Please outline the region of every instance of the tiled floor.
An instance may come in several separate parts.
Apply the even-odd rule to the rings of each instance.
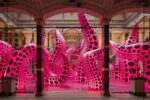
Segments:
[[[78,91],[74,92],[71,92],[67,91],[69,92],[54,92],[44,93],[43,97],[35,97],[35,94],[29,93],[31,94],[27,93],[22,93],[21,95],[21,93],[14,95],[16,96],[5,97],[1,98],[3,97],[0,97],[0,100],[150,100],[150,94],[147,94],[147,97],[144,98],[142,97],[133,96],[133,95],[126,93],[113,93],[112,92],[111,97],[106,97],[102,96],[99,92],[82,92],[84,91],[78,92],[80,91],[76,92]]]
[[[111,97],[106,97],[102,96],[100,92],[99,91],[91,90],[87,90],[87,86],[79,84],[73,83],[66,83],[66,88],[65,86],[61,87],[54,87],[50,86],[43,90],[43,97],[35,97],[35,93],[18,93],[14,96],[6,97],[0,97],[0,100],[150,100],[150,92],[149,92],[145,98],[131,95],[132,94],[124,93],[115,93],[118,92],[128,92],[130,87],[128,86],[130,85],[123,83],[125,82],[116,81],[118,80],[112,81],[111,79],[110,84],[110,91],[114,93],[111,93]],[[33,92],[33,88],[29,88],[32,90]],[[149,91],[150,91],[150,89],[148,89]]]

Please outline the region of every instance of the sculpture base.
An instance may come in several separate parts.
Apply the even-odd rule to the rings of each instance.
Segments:
[[[146,93],[144,92],[133,92],[129,91],[129,93],[135,96],[141,96],[146,97]]]

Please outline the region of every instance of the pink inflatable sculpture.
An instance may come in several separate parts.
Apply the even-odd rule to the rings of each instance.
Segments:
[[[142,63],[143,61],[143,65],[144,65],[142,69],[141,67],[141,72],[143,69],[143,75],[145,78],[145,82],[146,80],[145,84],[148,89],[150,86],[150,55],[149,57],[150,53],[150,45],[149,41],[148,43],[138,43],[130,45],[125,46],[121,46],[118,44],[111,41],[110,42],[110,46],[111,50],[117,57],[125,59],[133,59],[137,60],[137,59],[141,61]],[[129,72],[133,74],[136,73],[137,70],[135,68],[131,68],[130,67]],[[134,63],[130,62],[132,63],[129,63],[130,66],[134,66]]]
[[[47,53],[49,52],[44,49],[43,50],[43,62],[42,62],[44,67],[43,80],[43,84],[56,85],[63,83],[69,76],[70,70],[70,65],[67,57],[71,55],[68,53],[65,54],[66,50],[66,44],[64,39],[61,34],[59,30],[57,28],[56,33],[56,47],[53,53]],[[34,80],[36,79],[35,76],[30,67],[31,63],[36,64],[36,46],[34,45],[26,45],[21,48],[13,51],[14,55],[10,56],[9,57],[10,60],[8,60],[9,62],[7,69],[7,73],[6,76],[9,77],[15,77],[16,79],[16,87],[18,91],[24,91],[26,90],[25,86],[26,82],[26,80]],[[88,23],[83,13],[80,13],[79,16],[81,24],[81,27],[84,27],[84,29],[82,29],[84,38],[84,41],[81,47],[80,46],[81,52],[77,62],[77,70],[78,76],[77,76],[80,81],[86,81],[85,76],[86,78],[86,73],[92,73],[88,70],[85,74],[85,71],[87,67],[86,66],[82,61],[84,62],[85,59],[83,55],[84,55],[85,52],[96,49],[98,48],[98,44],[96,36],[96,34],[89,24]],[[74,51],[74,50],[75,49],[71,50]],[[101,78],[100,76],[99,80]],[[89,82],[91,80],[90,78]],[[92,79],[92,80],[96,81],[93,79]],[[94,73],[94,75],[93,78],[95,75]],[[83,20],[82,18],[83,16]],[[58,63],[59,61],[59,65]]]
[[[66,43],[64,38],[60,32],[59,28],[58,30],[57,28],[55,35],[56,33],[56,46],[54,52],[51,53],[51,55],[46,56],[49,57],[48,61],[46,60],[48,59],[45,59],[45,56],[43,56],[45,60],[44,63],[45,62],[43,77],[43,84],[45,88],[45,86],[54,85],[62,85],[68,78],[69,80],[70,71],[70,67],[71,67],[68,58],[69,60],[68,56],[70,56],[70,53],[74,51],[74,49],[69,51],[66,54]],[[47,61],[48,63],[48,67],[47,65]]]
[[[14,50],[12,46],[6,42],[0,40],[0,78],[1,78],[5,75],[6,69],[7,65],[8,66],[10,58],[13,56],[13,52]]]
[[[42,48],[42,63],[44,70],[42,76],[43,87],[54,85],[56,86],[64,84],[66,81],[70,79],[70,74],[71,76],[73,72],[74,77],[81,83],[86,83],[91,87],[100,90],[102,89],[102,71],[101,69],[104,65],[104,52],[102,47],[102,49],[98,48],[98,43],[97,39],[96,34],[88,22],[84,14],[85,13],[79,12],[81,13],[78,13],[79,22],[82,29],[83,41],[79,47],[78,46],[74,46],[73,48],[67,50],[66,47],[66,42],[59,29],[56,29],[56,46],[53,52],[52,53],[44,48]],[[36,73],[34,73],[31,64],[36,65],[36,46],[32,44],[30,45],[24,45],[22,48],[14,50],[10,45],[1,41],[0,42],[0,47],[1,63],[0,63],[3,69],[0,72],[1,77],[4,76],[5,70],[7,70],[6,72],[6,76],[11,77],[15,77],[16,79],[16,85],[17,91],[27,91],[26,84],[28,83],[32,83],[36,81]],[[123,80],[128,80],[130,76],[135,76],[139,73],[139,69],[137,61],[139,60],[143,62],[144,64],[144,75],[146,79],[146,86],[150,86],[150,62],[149,57],[150,51],[149,47],[150,43],[146,43],[132,44],[136,42],[137,38],[137,35],[138,29],[136,25],[131,34],[128,38],[126,42],[123,46],[119,46],[119,45],[112,42],[110,42],[110,46],[112,51],[117,58],[116,58],[115,62],[117,62],[118,61],[121,66],[114,66],[113,75],[118,76],[115,74],[120,73],[124,73],[122,74],[118,74],[121,75],[117,77],[123,77]],[[72,54],[77,51],[80,51],[77,53],[79,53],[77,61],[75,65],[75,69],[76,70],[72,71],[71,66],[69,61]],[[33,69],[36,70],[36,68]]]
[[[36,56],[36,50],[35,52],[36,48],[35,45],[24,45],[23,47],[18,49],[14,51],[14,53],[13,58],[12,56],[9,62],[9,64],[6,70],[7,72],[6,76],[9,77],[14,77],[16,80],[16,89],[19,91],[25,91],[25,83],[26,85],[25,81],[26,77],[24,77],[28,74],[29,75],[28,78],[32,78],[33,76],[31,75],[33,75],[31,70],[28,69],[30,69],[29,67],[29,63],[31,62],[28,62],[33,60],[35,63],[36,59],[35,60]]]
[[[0,41],[0,45],[1,49],[0,51],[2,56],[1,57],[3,62],[2,61],[0,69],[1,68],[3,68],[1,73],[1,77],[4,76],[5,71],[6,73],[5,77],[6,76],[8,77],[12,77],[16,78],[16,86],[17,92],[20,92],[27,91],[26,88],[26,83],[34,83],[36,78],[35,75],[36,77],[35,73],[33,73],[31,66],[31,64],[36,65],[36,46],[31,44],[29,45],[25,45],[21,48],[14,50],[13,49],[9,44],[2,41]],[[42,51],[43,62],[42,63],[44,68],[44,72],[43,76],[44,80],[43,81],[43,85],[48,84],[53,85],[58,83],[58,84],[62,83],[69,77],[70,65],[67,57],[64,53],[66,52],[66,44],[64,39],[61,34],[59,30],[57,28],[56,33],[56,47],[54,52],[52,53],[43,48]],[[60,68],[58,74],[53,74],[54,70],[50,70],[54,67],[55,71],[58,67]],[[56,65],[56,61],[63,62],[59,65],[60,66]],[[4,65],[5,68],[7,66],[4,71],[3,64],[3,63],[6,63]],[[34,70],[37,68],[33,68]],[[4,61],[5,59],[7,62]],[[49,65],[53,65],[54,66],[51,66]],[[4,55],[6,56],[3,56]],[[61,73],[63,74],[60,74]]]
[[[130,77],[132,76],[136,76],[139,75],[139,65],[137,60],[127,59],[123,59],[116,57],[114,63],[110,66],[114,67],[111,69],[114,69],[110,71],[113,73],[111,73],[114,78],[117,79],[121,79],[125,81],[126,82],[128,82]],[[129,35],[127,39],[128,40],[126,40],[124,45],[128,45],[136,43],[138,38],[138,24],[135,24],[135,25],[132,31]],[[137,69],[136,70],[137,73],[133,73],[135,74],[129,72],[130,67],[131,68]],[[134,66],[130,66],[131,63],[134,63]],[[131,74],[128,74],[129,73]]]
[[[43,75],[44,81],[45,86],[46,84],[51,85],[62,85],[62,83],[63,83],[68,79],[70,71],[70,66],[67,56],[63,53],[61,53],[62,58],[63,60],[62,67],[62,71],[60,73],[55,75],[56,74],[52,75],[48,74],[50,73],[44,73],[44,77]]]
[[[103,59],[104,61],[103,57],[104,57],[103,49],[94,49],[96,50],[92,50],[84,54],[85,60],[84,60],[86,64],[85,68],[86,70],[87,75],[86,73],[88,79],[89,79],[93,80],[88,82],[90,87],[94,87],[96,89],[101,90],[102,88],[102,72],[101,67],[104,66]],[[99,63],[97,62],[100,61]]]
[[[93,50],[98,48],[98,43],[97,39],[96,34],[89,23],[88,22],[83,12],[79,12],[78,14],[78,18],[80,23],[81,29],[82,27],[83,40],[81,48],[82,49],[80,54],[78,58],[75,66],[76,68],[77,74],[77,78],[78,82],[83,82],[83,83],[87,82],[87,79],[85,71],[86,67],[87,66],[83,63],[85,59],[83,56],[85,52],[86,53],[88,51]]]
[[[56,46],[53,53],[52,54],[49,59],[49,70],[50,70],[55,74],[60,72],[60,68],[59,64],[57,65],[56,65],[58,62],[58,60],[61,60],[61,53],[67,52],[66,51],[66,43],[64,38],[61,33],[59,29],[56,29],[55,35],[56,37]]]

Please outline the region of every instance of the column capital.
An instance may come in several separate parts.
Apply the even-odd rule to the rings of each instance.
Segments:
[[[109,24],[111,20],[111,18],[102,18],[101,22],[100,20],[100,25],[102,26],[106,25],[110,25]]]
[[[45,19],[44,21],[43,17],[35,17],[34,19],[37,25],[44,25],[45,23]]]

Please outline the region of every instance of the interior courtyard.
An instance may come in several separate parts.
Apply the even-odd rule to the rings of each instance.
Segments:
[[[87,100],[150,100],[150,22],[150,0],[54,0],[56,1],[48,0],[0,0],[0,96],[0,100],[39,100],[43,99],[46,100],[68,100],[72,99]]]

